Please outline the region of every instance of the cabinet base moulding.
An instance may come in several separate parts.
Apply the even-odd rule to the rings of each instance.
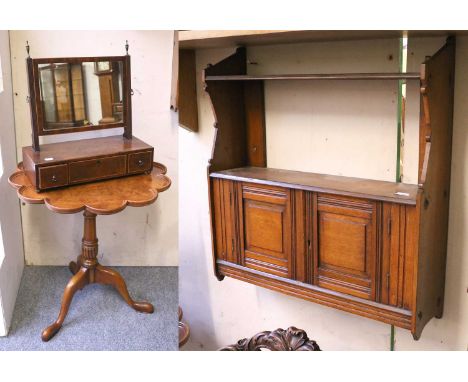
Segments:
[[[366,300],[357,298],[353,299],[348,295],[343,295],[326,290],[322,288],[254,270],[241,266],[218,260],[217,265],[218,272],[221,277],[225,276],[230,277],[272,290],[330,307],[397,326],[406,329],[412,330],[412,316],[411,312],[403,309],[393,308],[386,305],[370,302]],[[419,335],[414,338],[419,338]]]

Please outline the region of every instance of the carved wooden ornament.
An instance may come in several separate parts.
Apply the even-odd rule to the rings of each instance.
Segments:
[[[257,334],[250,338],[245,338],[232,345],[219,349],[222,351],[260,351],[261,349],[265,349],[273,351],[319,351],[321,350],[316,342],[308,338],[307,334],[304,330],[293,327],[290,327],[285,330],[280,328],[273,331],[265,331]]]

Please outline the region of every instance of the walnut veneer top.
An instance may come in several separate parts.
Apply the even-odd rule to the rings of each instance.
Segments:
[[[237,180],[262,184],[267,184],[311,191],[345,195],[412,205],[415,205],[418,191],[417,185],[340,176],[328,175],[296,171],[256,167],[244,167],[211,173],[211,177]]]
[[[94,214],[103,215],[113,214],[121,211],[128,206],[138,207],[152,204],[158,198],[158,193],[167,190],[171,184],[170,178],[166,176],[166,167],[158,163],[153,163],[153,171],[149,174],[136,175],[61,188],[38,193],[25,174],[20,162],[17,171],[9,177],[9,183],[17,189],[18,196],[23,202],[34,204],[45,204],[50,210],[60,213],[74,213],[86,210]]]

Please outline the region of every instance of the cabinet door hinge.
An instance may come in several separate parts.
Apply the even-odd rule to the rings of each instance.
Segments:
[[[386,285],[387,293],[389,292],[390,284],[390,273],[387,273],[386,276]]]
[[[392,222],[393,221],[389,218],[387,222],[387,230],[388,236],[391,236]]]
[[[230,206],[232,206],[232,191],[230,190],[229,192]]]
[[[234,240],[232,237],[231,242],[231,253],[234,254]]]

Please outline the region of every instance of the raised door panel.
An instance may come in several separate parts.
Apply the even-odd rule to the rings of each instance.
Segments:
[[[377,203],[370,201],[352,198],[323,195],[317,195],[316,200],[316,219],[315,240],[314,283],[321,287],[374,301],[376,293],[376,283],[377,241]]]
[[[238,194],[240,209],[240,232],[244,233],[240,236],[241,256],[241,263],[246,267],[284,277],[291,277],[291,203],[290,190],[277,187],[254,185],[246,183],[238,183]]]

